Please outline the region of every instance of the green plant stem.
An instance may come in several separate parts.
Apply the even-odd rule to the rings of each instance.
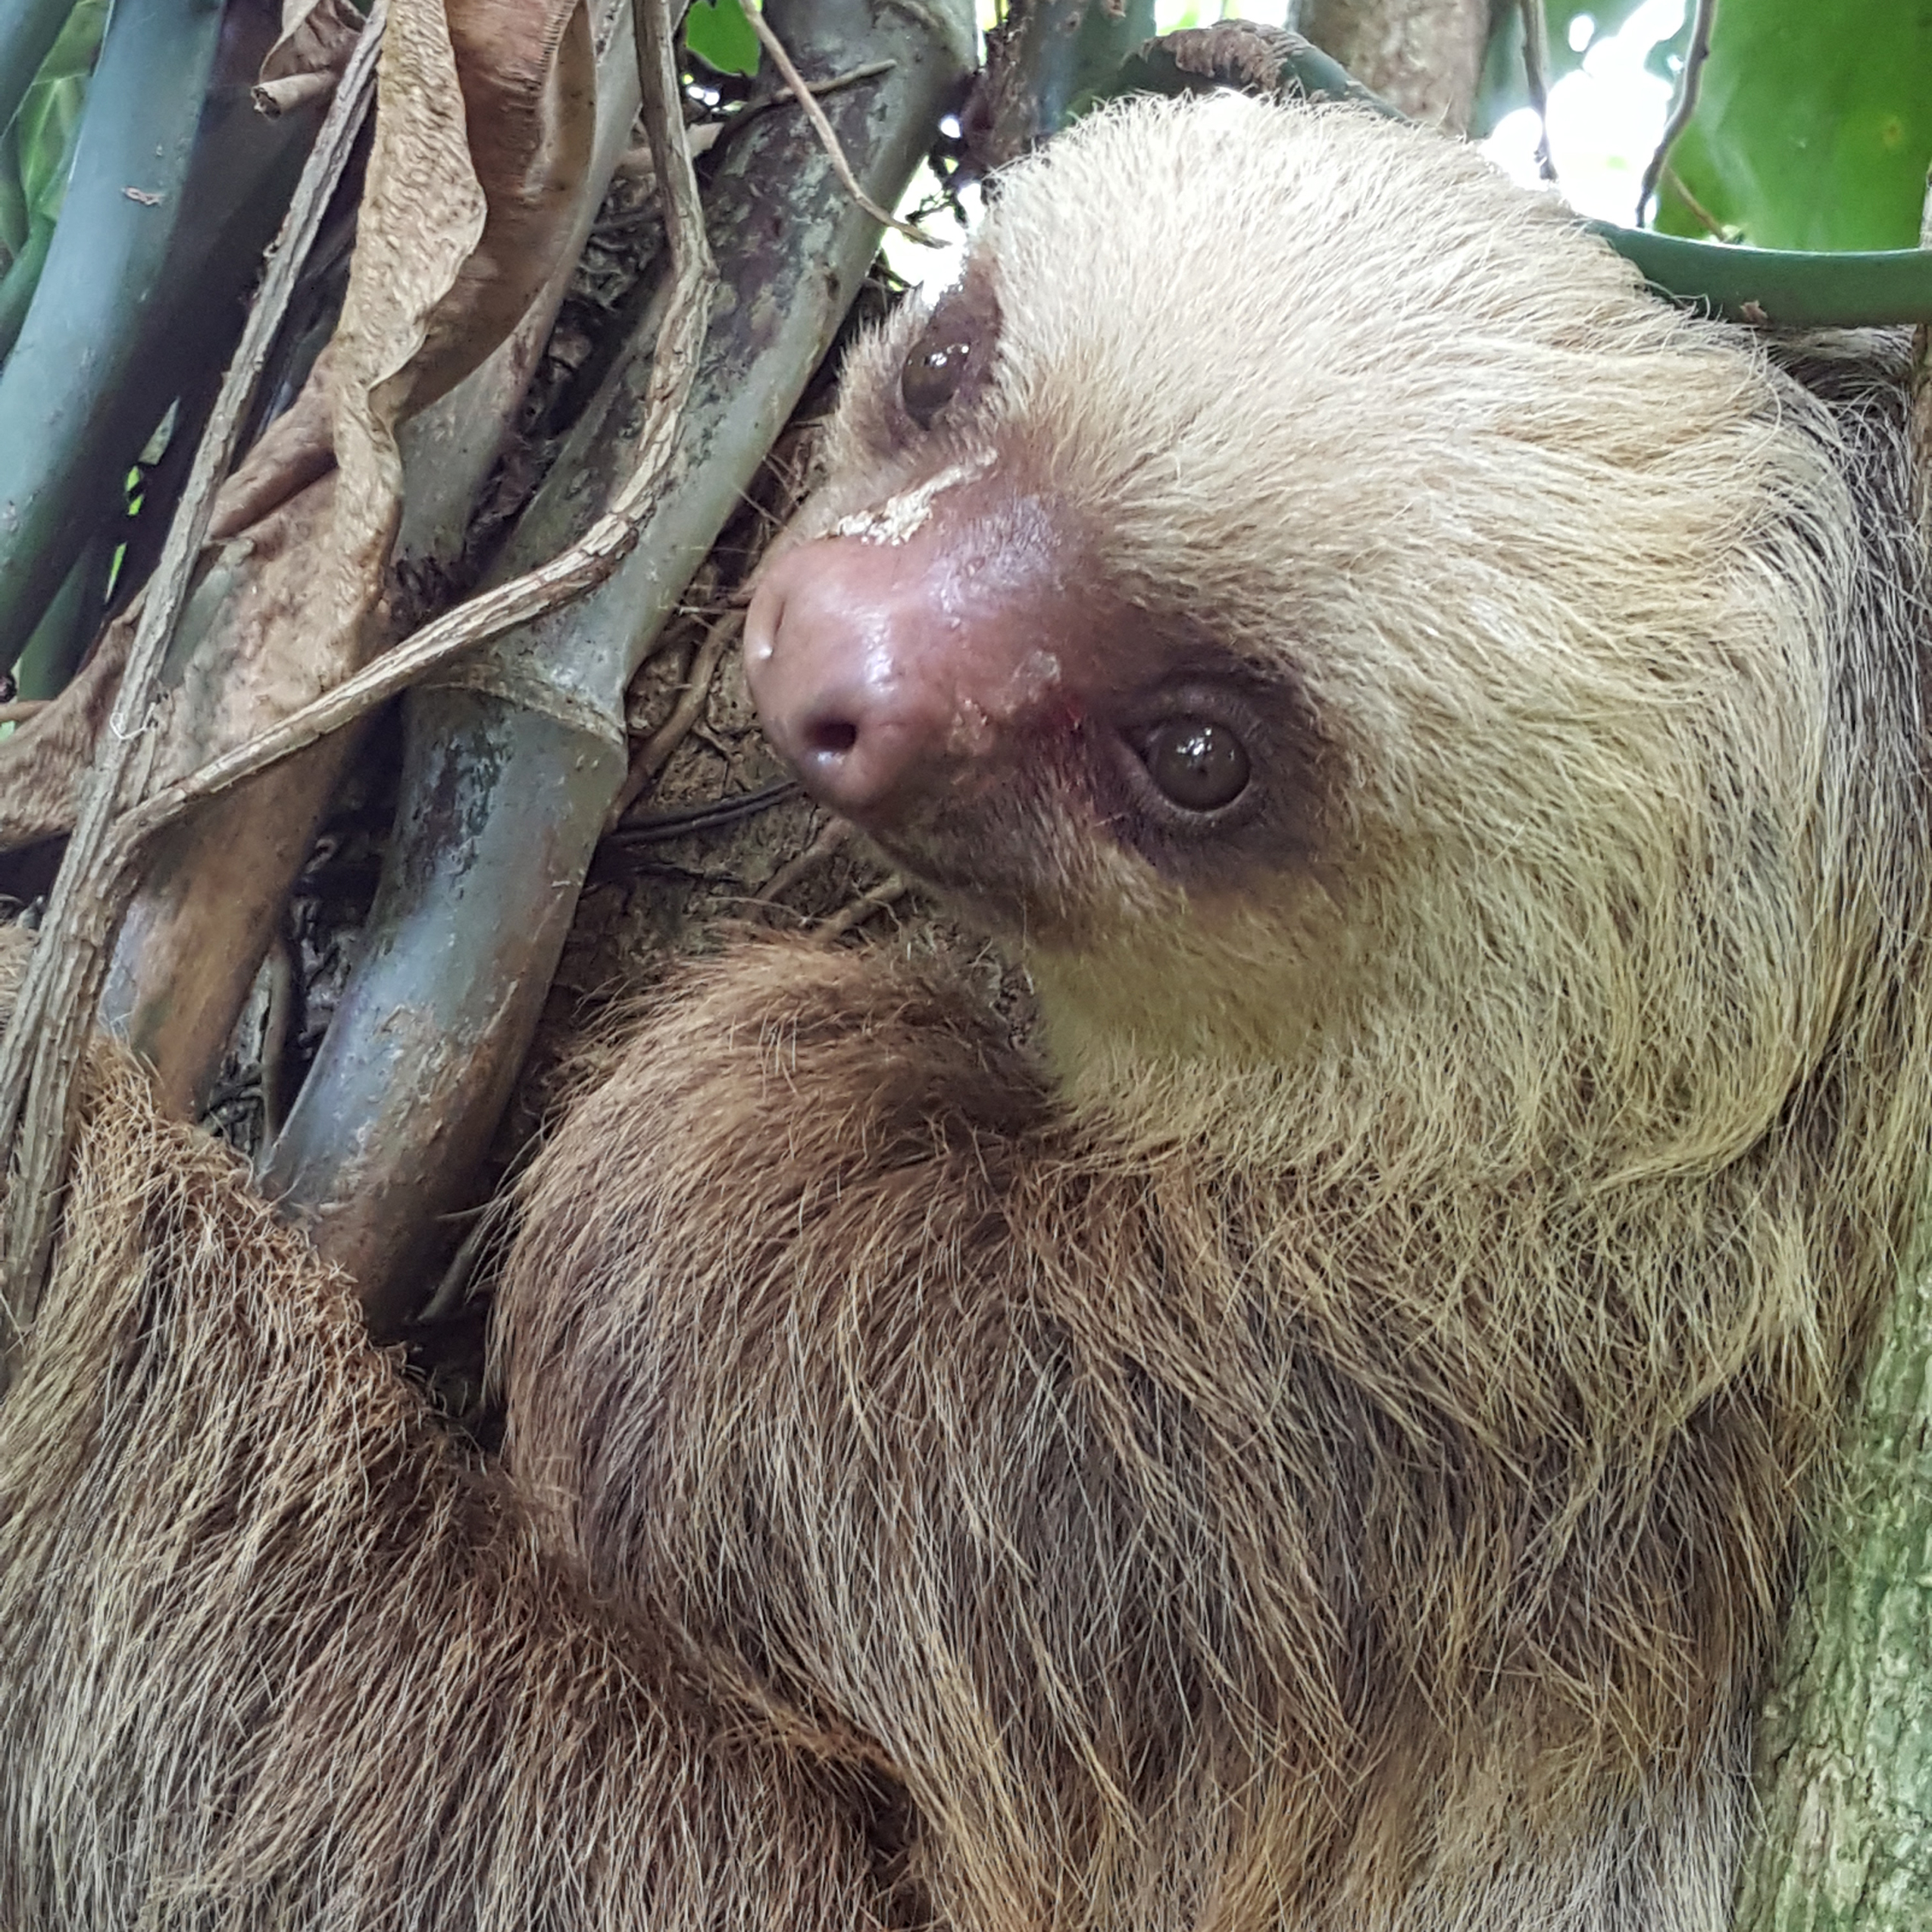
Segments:
[[[115,501],[114,486],[130,457],[168,399],[130,390],[142,335],[161,296],[168,257],[187,212],[184,194],[211,76],[220,46],[222,11],[217,0],[122,0],[110,25],[89,91],[66,201],[26,324],[0,377],[0,496],[12,513],[0,529],[0,661],[11,661],[72,565],[89,511]]]
[[[358,963],[320,1052],[264,1168],[267,1190],[300,1217],[324,1252],[355,1273],[374,1327],[391,1333],[420,1298],[427,1252],[444,1218],[461,1205],[534,1030],[609,804],[625,772],[623,691],[792,411],[877,249],[879,227],[849,197],[802,114],[781,107],[736,135],[705,192],[705,224],[723,280],[667,486],[635,548],[603,583],[480,649],[411,696],[398,823]],[[773,22],[805,73],[847,73],[861,55],[889,57],[889,69],[827,99],[827,110],[862,186],[875,202],[894,205],[965,76],[971,15],[960,0],[912,13],[886,0],[771,0]],[[554,557],[580,532],[586,507],[609,499],[636,463],[660,309],[652,304],[569,439],[498,566],[506,574]]]
[[[1726,319],[1796,328],[1871,326],[1932,321],[1932,251],[1908,250],[1821,253],[1740,247],[1668,236],[1649,230],[1594,222],[1585,225],[1639,268],[1651,286],[1675,301],[1699,305]]]
[[[55,223],[37,215],[32,218],[26,245],[0,277],[0,364],[3,364],[18,337],[45,267],[55,231]]]
[[[1593,220],[1583,225],[1635,265],[1659,294],[1727,320],[1793,329],[1932,323],[1932,250],[1824,253],[1752,249],[1685,239]],[[1220,28],[1183,30],[1147,42],[1124,61],[1109,94],[1209,92],[1233,86],[1291,98],[1346,102],[1386,117],[1405,117],[1357,82],[1337,63],[1298,36],[1283,30],[1229,21]]]

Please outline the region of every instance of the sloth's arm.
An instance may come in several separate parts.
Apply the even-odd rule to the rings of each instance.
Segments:
[[[1062,1888],[1165,1887],[1170,1909],[1183,1859],[1208,1855],[1163,1838],[1215,1815],[1220,1781],[1244,1776],[1233,1707],[1297,1749],[1296,1715],[1265,1706],[1233,1602],[1240,1552],[1215,1520],[1253,1480],[1188,1398],[1183,1349],[1157,1333],[1163,1262],[1136,1174],[1095,1159],[991,1014],[949,980],[885,956],[764,943],[680,974],[605,1083],[585,1097],[534,1171],[499,1317],[515,1480],[539,1497],[544,1534],[585,1562],[597,1587],[685,1637],[717,1692],[898,1783],[923,1831],[920,1867],[940,1915],[1048,1922]],[[1246,1413],[1229,1424],[1244,1445],[1256,1423]]]
[[[54,1281],[20,1378],[0,1408],[0,1922],[20,1932],[125,1932],[128,1926],[471,1928],[867,1924],[874,1919],[866,1853],[850,1815],[792,1759],[756,1743],[726,1743],[652,1637],[594,1605],[564,1565],[538,1555],[520,1509],[501,1481],[456,1455],[389,1355],[370,1348],[349,1291],[249,1193],[232,1158],[201,1136],[156,1118],[132,1065],[107,1055],[93,1078]]]

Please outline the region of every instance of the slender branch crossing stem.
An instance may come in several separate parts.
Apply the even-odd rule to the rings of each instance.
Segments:
[[[1548,120],[1548,81],[1549,61],[1547,27],[1543,0],[1520,0],[1520,11],[1524,29],[1525,74],[1531,104],[1537,114],[1540,130],[1537,157],[1540,175],[1546,182],[1554,182],[1556,177],[1549,145]]]
[[[163,660],[183,607],[220,484],[231,466],[245,414],[333,192],[345,172],[373,96],[385,8],[376,1],[308,161],[269,259],[264,279],[217,398],[145,600],[117,699],[0,1053],[0,1143],[8,1182],[0,1215],[0,1390],[37,1304],[51,1248],[56,1198],[71,1136],[80,1060],[127,896],[116,894],[111,862],[115,814],[123,797],[138,793],[153,764],[154,734],[139,727],[155,703]]]
[[[1639,227],[1647,224],[1671,149],[1695,112],[1700,88],[1702,73],[1708,57],[1717,0],[1696,0],[1692,29],[1677,94],[1665,126],[1652,152],[1642,180],[1635,218]]]
[[[945,244],[914,225],[899,220],[873,201],[861,188],[831,124],[814,96],[815,90],[803,79],[784,46],[756,5],[749,5],[743,10],[757,37],[814,129],[842,185],[857,205],[880,224],[921,245],[936,248]]]

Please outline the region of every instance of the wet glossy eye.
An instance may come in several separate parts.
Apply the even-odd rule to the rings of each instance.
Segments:
[[[955,324],[943,327],[936,317],[910,351],[903,365],[901,380],[902,397],[907,414],[922,427],[930,428],[935,417],[953,397],[964,374],[974,348],[973,337]]]
[[[1205,814],[1232,805],[1246,788],[1250,776],[1249,759],[1239,738],[1224,725],[1196,718],[1165,720],[1150,728],[1136,747],[1155,786],[1169,802],[1185,811]]]

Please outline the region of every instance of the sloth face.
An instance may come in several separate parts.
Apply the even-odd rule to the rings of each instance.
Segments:
[[[1078,977],[1144,986],[1114,1005],[1163,1014],[1198,996],[1219,1039],[1234,1008],[1256,1052],[1358,1034],[1378,1004],[1493,1006],[1518,1027],[1615,1027],[1606,1011],[1690,946],[1734,953],[1676,910],[1718,881],[1765,945],[1814,919],[1761,856],[1796,848],[1815,809],[1836,564],[1801,508],[1843,492],[1796,395],[1748,346],[1646,295],[1628,265],[1452,142],[1352,114],[1228,101],[1139,105],[1097,117],[1005,177],[958,285],[927,311],[909,307],[852,356],[819,492],[763,575],[746,630],[748,673],[769,733],[817,797],[1036,961],[1078,958]]]

